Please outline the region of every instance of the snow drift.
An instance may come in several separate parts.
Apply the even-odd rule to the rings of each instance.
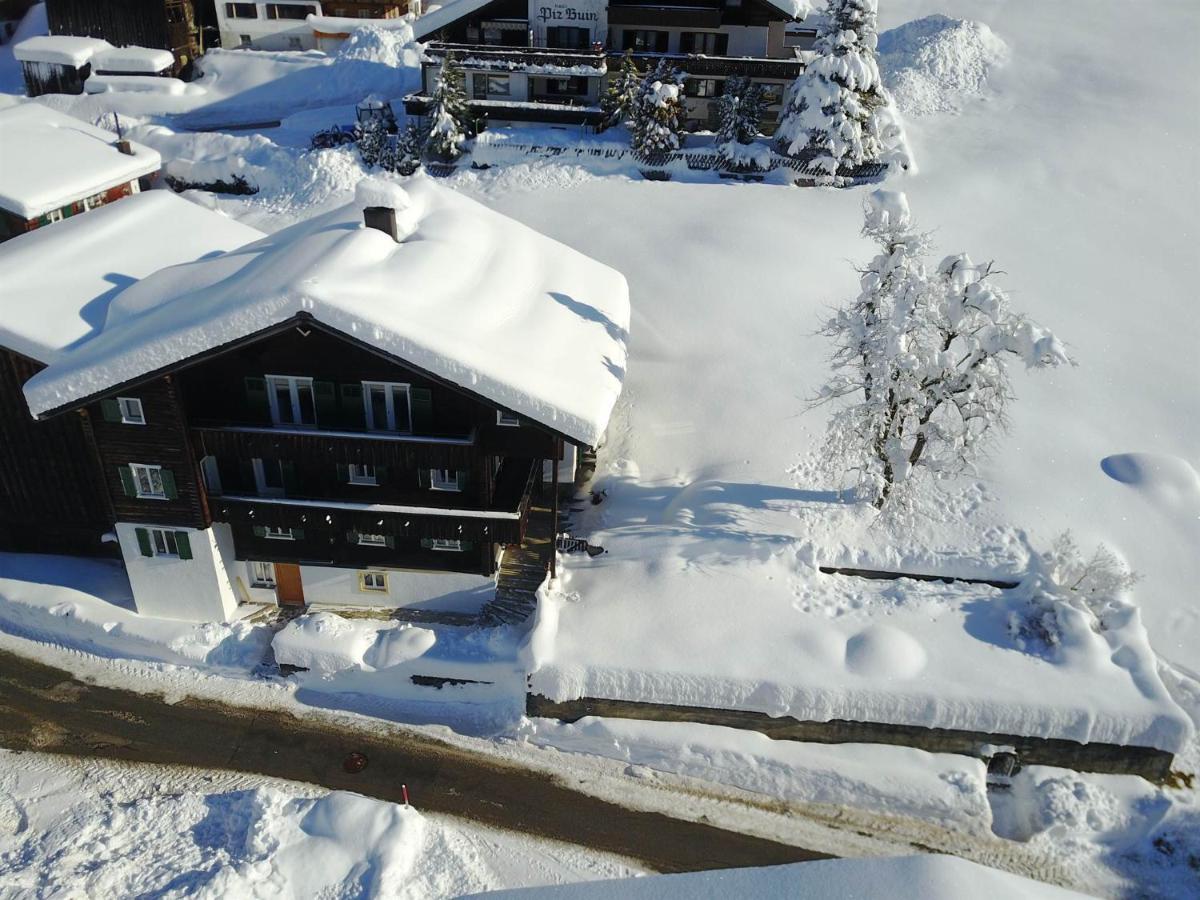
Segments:
[[[966,99],[982,93],[992,69],[1005,63],[1009,57],[1008,45],[985,24],[933,14],[882,33],[878,43],[879,64],[886,83],[898,108],[906,115],[918,116],[959,110]]]

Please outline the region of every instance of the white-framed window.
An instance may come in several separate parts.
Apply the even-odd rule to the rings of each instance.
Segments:
[[[47,222],[52,223],[62,221],[64,217],[63,213],[61,209],[48,211],[45,215]]]
[[[274,589],[276,587],[274,566],[271,562],[252,561],[249,563],[252,586],[256,588]]]
[[[430,469],[430,486],[432,490],[447,491],[460,491],[457,470],[447,469]]]
[[[227,18],[234,18],[253,19],[258,18],[257,3],[249,2],[227,2],[225,5],[225,14]]]
[[[137,498],[166,499],[166,493],[163,480],[161,466],[131,463],[129,467],[132,473]]]
[[[463,542],[459,540],[437,539],[430,539],[429,548],[436,551],[445,551],[458,552],[463,550]]]
[[[103,205],[105,201],[105,195],[102,193],[98,193],[84,199],[84,208],[89,211]]]
[[[519,417],[509,412],[501,410],[497,410],[496,421],[497,425],[509,427],[519,427],[521,423]]]
[[[148,531],[150,536],[153,553],[155,557],[179,557],[179,552],[176,531],[151,527]]]
[[[368,430],[410,433],[412,429],[410,397],[410,385],[401,383],[367,382],[362,382],[366,421]]]
[[[276,540],[286,540],[290,541],[295,540],[293,529],[269,526],[265,526],[263,537]]]
[[[373,465],[362,465],[350,464],[348,468],[349,470],[349,483],[355,485],[374,486],[378,484],[376,469]]]
[[[358,533],[358,544],[362,546],[387,546],[387,536],[380,534],[374,534]]]
[[[266,379],[268,391],[268,397],[272,419],[275,424],[312,427],[316,425],[315,400],[313,390],[313,381],[312,377],[268,375]]]
[[[361,591],[372,592],[388,592],[388,576],[386,572],[370,571],[363,571],[359,573],[359,587]]]
[[[288,44],[288,49],[294,51],[303,49],[301,38],[294,36],[290,36],[287,38]]]
[[[139,398],[126,397],[118,397],[117,401],[122,423],[144,425],[146,422],[143,409],[142,404]]]
[[[277,459],[252,458],[252,464],[255,480],[256,492],[261,496],[283,496],[285,492],[285,487],[282,462]]]

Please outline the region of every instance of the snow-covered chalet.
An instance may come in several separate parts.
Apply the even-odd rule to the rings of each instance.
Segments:
[[[29,412],[43,423],[82,421],[139,612],[200,621],[230,619],[246,603],[403,607],[480,613],[496,592],[496,572],[507,553],[521,553],[537,506],[545,541],[553,535],[542,482],[572,478],[576,449],[598,445],[623,383],[629,310],[627,285],[620,273],[418,175],[404,182],[363,181],[357,202],[234,249],[163,269],[115,291],[106,304],[85,335],[42,355],[48,364],[23,385]],[[0,293],[0,321],[16,317]]]
[[[600,100],[610,73],[615,73],[625,52],[630,51],[641,73],[665,59],[685,75],[685,126],[694,129],[715,127],[716,101],[729,77],[744,77],[763,87],[766,104],[761,127],[772,134],[782,115],[784,88],[804,70],[803,51],[810,49],[818,31],[807,0],[453,0],[419,18],[414,25],[415,38],[425,42],[421,89],[404,100],[410,116],[428,112],[442,60],[451,53],[465,71],[471,111],[478,120],[497,125],[530,122],[595,126],[601,119]]]

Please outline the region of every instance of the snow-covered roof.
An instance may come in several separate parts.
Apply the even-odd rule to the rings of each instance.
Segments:
[[[145,74],[159,72],[174,66],[174,57],[170,50],[132,46],[107,48],[99,50],[92,57],[93,69],[98,70],[134,74]]]
[[[151,191],[126,198],[51,227],[39,229],[0,244],[0,345],[42,362],[53,363],[70,347],[103,326],[109,301],[127,287],[159,269],[237,247],[262,237],[262,233],[166,191]]]
[[[415,40],[420,41],[437,31],[482,8],[494,0],[451,0],[451,1],[417,18],[413,25],[413,35]]]
[[[111,306],[102,331],[69,352],[25,385],[30,411],[40,415],[69,406],[306,313],[319,322],[578,441],[595,445],[604,431],[624,378],[629,309],[627,284],[622,274],[418,174],[399,185],[379,179],[363,180],[355,203],[293,226],[233,252],[160,272],[123,292]],[[396,207],[402,240],[363,225],[362,206]]]
[[[103,39],[63,35],[38,35],[23,41],[12,48],[16,60],[23,62],[37,62],[68,66],[78,68],[88,63],[97,52],[112,49],[112,45]]]
[[[131,141],[132,155],[120,152],[116,147],[117,135],[34,102],[26,102],[0,109],[0,207],[25,218],[34,218],[78,200],[157,171],[162,166],[159,152]]]
[[[411,17],[379,18],[360,18],[309,14],[306,18],[308,24],[314,32],[331,35],[336,34],[348,34],[358,29],[367,28],[375,28],[387,31],[400,31],[411,26],[412,22]]]

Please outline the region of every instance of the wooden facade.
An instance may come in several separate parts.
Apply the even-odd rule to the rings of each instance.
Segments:
[[[0,538],[0,549],[23,552],[48,552],[83,555],[107,555],[115,553],[115,545],[101,540],[113,522],[89,433],[89,420],[85,413],[72,413],[39,423],[30,416],[21,388],[44,365],[0,347]]]
[[[71,35],[101,38],[116,46],[132,45],[169,50],[175,57],[176,62],[173,74],[182,73],[202,52],[194,0],[45,0],[50,33],[54,35]]]
[[[59,208],[32,219],[27,219],[20,215],[0,207],[0,242],[16,236],[83,213],[149,188],[153,182],[153,175],[120,184],[91,196],[80,198]]]

